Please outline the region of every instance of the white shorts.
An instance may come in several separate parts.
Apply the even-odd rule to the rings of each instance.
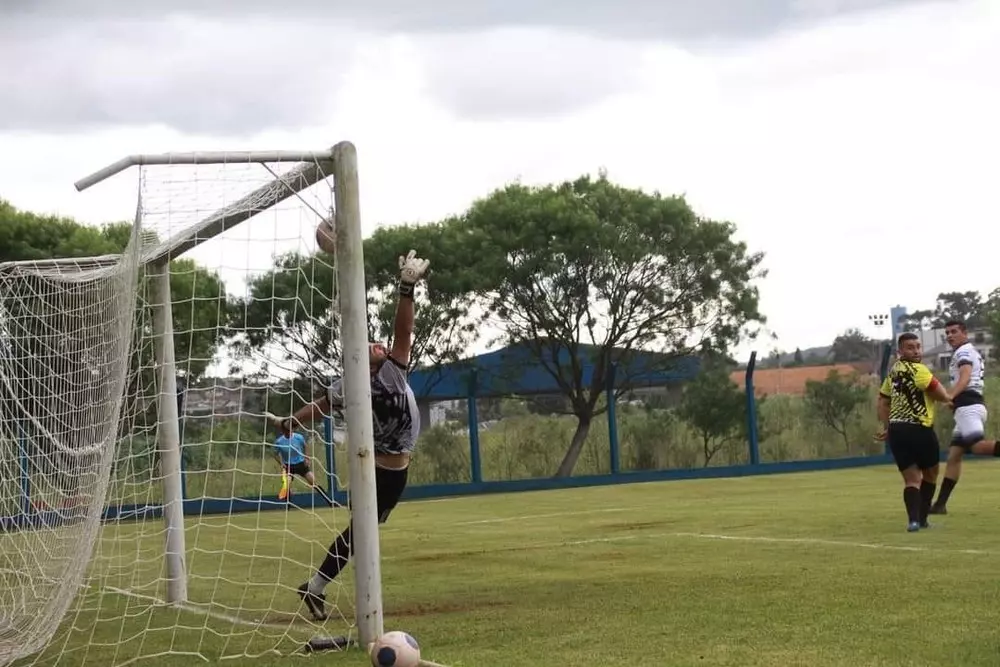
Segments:
[[[955,408],[954,417],[955,424],[951,444],[968,447],[983,439],[985,432],[985,426],[988,416],[988,412],[986,406],[982,404],[976,404]]]

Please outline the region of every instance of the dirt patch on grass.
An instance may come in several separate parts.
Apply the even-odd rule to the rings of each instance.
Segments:
[[[630,532],[658,528],[662,528],[676,524],[676,521],[671,519],[661,519],[661,520],[639,522],[633,521],[601,525],[599,531],[603,532]]]
[[[486,600],[471,598],[464,601],[432,602],[417,602],[406,604],[393,605],[385,609],[385,616],[418,617],[457,613],[467,613],[481,610],[506,608],[512,606],[511,603],[494,600]]]
[[[300,627],[307,628],[316,624],[312,621],[301,614],[295,612],[273,611],[269,611],[263,617],[258,620],[265,625]],[[257,618],[252,619],[244,619],[246,623],[251,624],[257,622]]]

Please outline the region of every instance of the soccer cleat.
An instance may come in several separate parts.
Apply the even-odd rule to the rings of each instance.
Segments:
[[[298,594],[303,601],[315,620],[320,621],[324,621],[328,618],[325,609],[325,594],[314,594],[309,592],[308,587],[308,583],[304,583],[298,587]]]
[[[927,529],[931,528],[931,524],[925,520],[920,523],[920,528],[923,529]]]
[[[907,532],[916,532],[920,530],[920,526],[919,522],[909,522],[907,528]]]
[[[946,506],[942,505],[935,504],[930,507],[929,514],[935,514],[946,515],[947,511]]]

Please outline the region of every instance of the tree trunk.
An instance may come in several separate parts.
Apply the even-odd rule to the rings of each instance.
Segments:
[[[557,478],[571,476],[577,462],[581,453],[587,437],[591,423],[591,416],[583,417],[578,415],[578,424],[568,449],[555,475]]]

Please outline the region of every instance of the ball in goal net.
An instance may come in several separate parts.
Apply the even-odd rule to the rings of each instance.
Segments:
[[[0,443],[3,471],[0,493],[0,664],[123,665],[154,656],[187,654],[208,660],[292,653],[318,632],[356,637],[363,647],[383,633],[367,353],[367,311],[355,148],[346,141],[326,151],[168,154],[125,158],[77,184],[83,190],[129,168],[139,175],[135,221],[103,232],[116,251],[103,256],[0,263]],[[331,373],[343,374],[346,391],[346,437],[332,419],[305,434],[314,487],[300,477],[285,478],[265,413],[287,413],[311,398],[311,382]],[[305,611],[295,589],[313,573],[331,539],[353,518],[354,580],[340,578],[326,591],[330,617],[320,629]],[[337,256],[316,251],[315,226],[334,214]],[[348,479],[353,515],[333,499],[345,499]]]

